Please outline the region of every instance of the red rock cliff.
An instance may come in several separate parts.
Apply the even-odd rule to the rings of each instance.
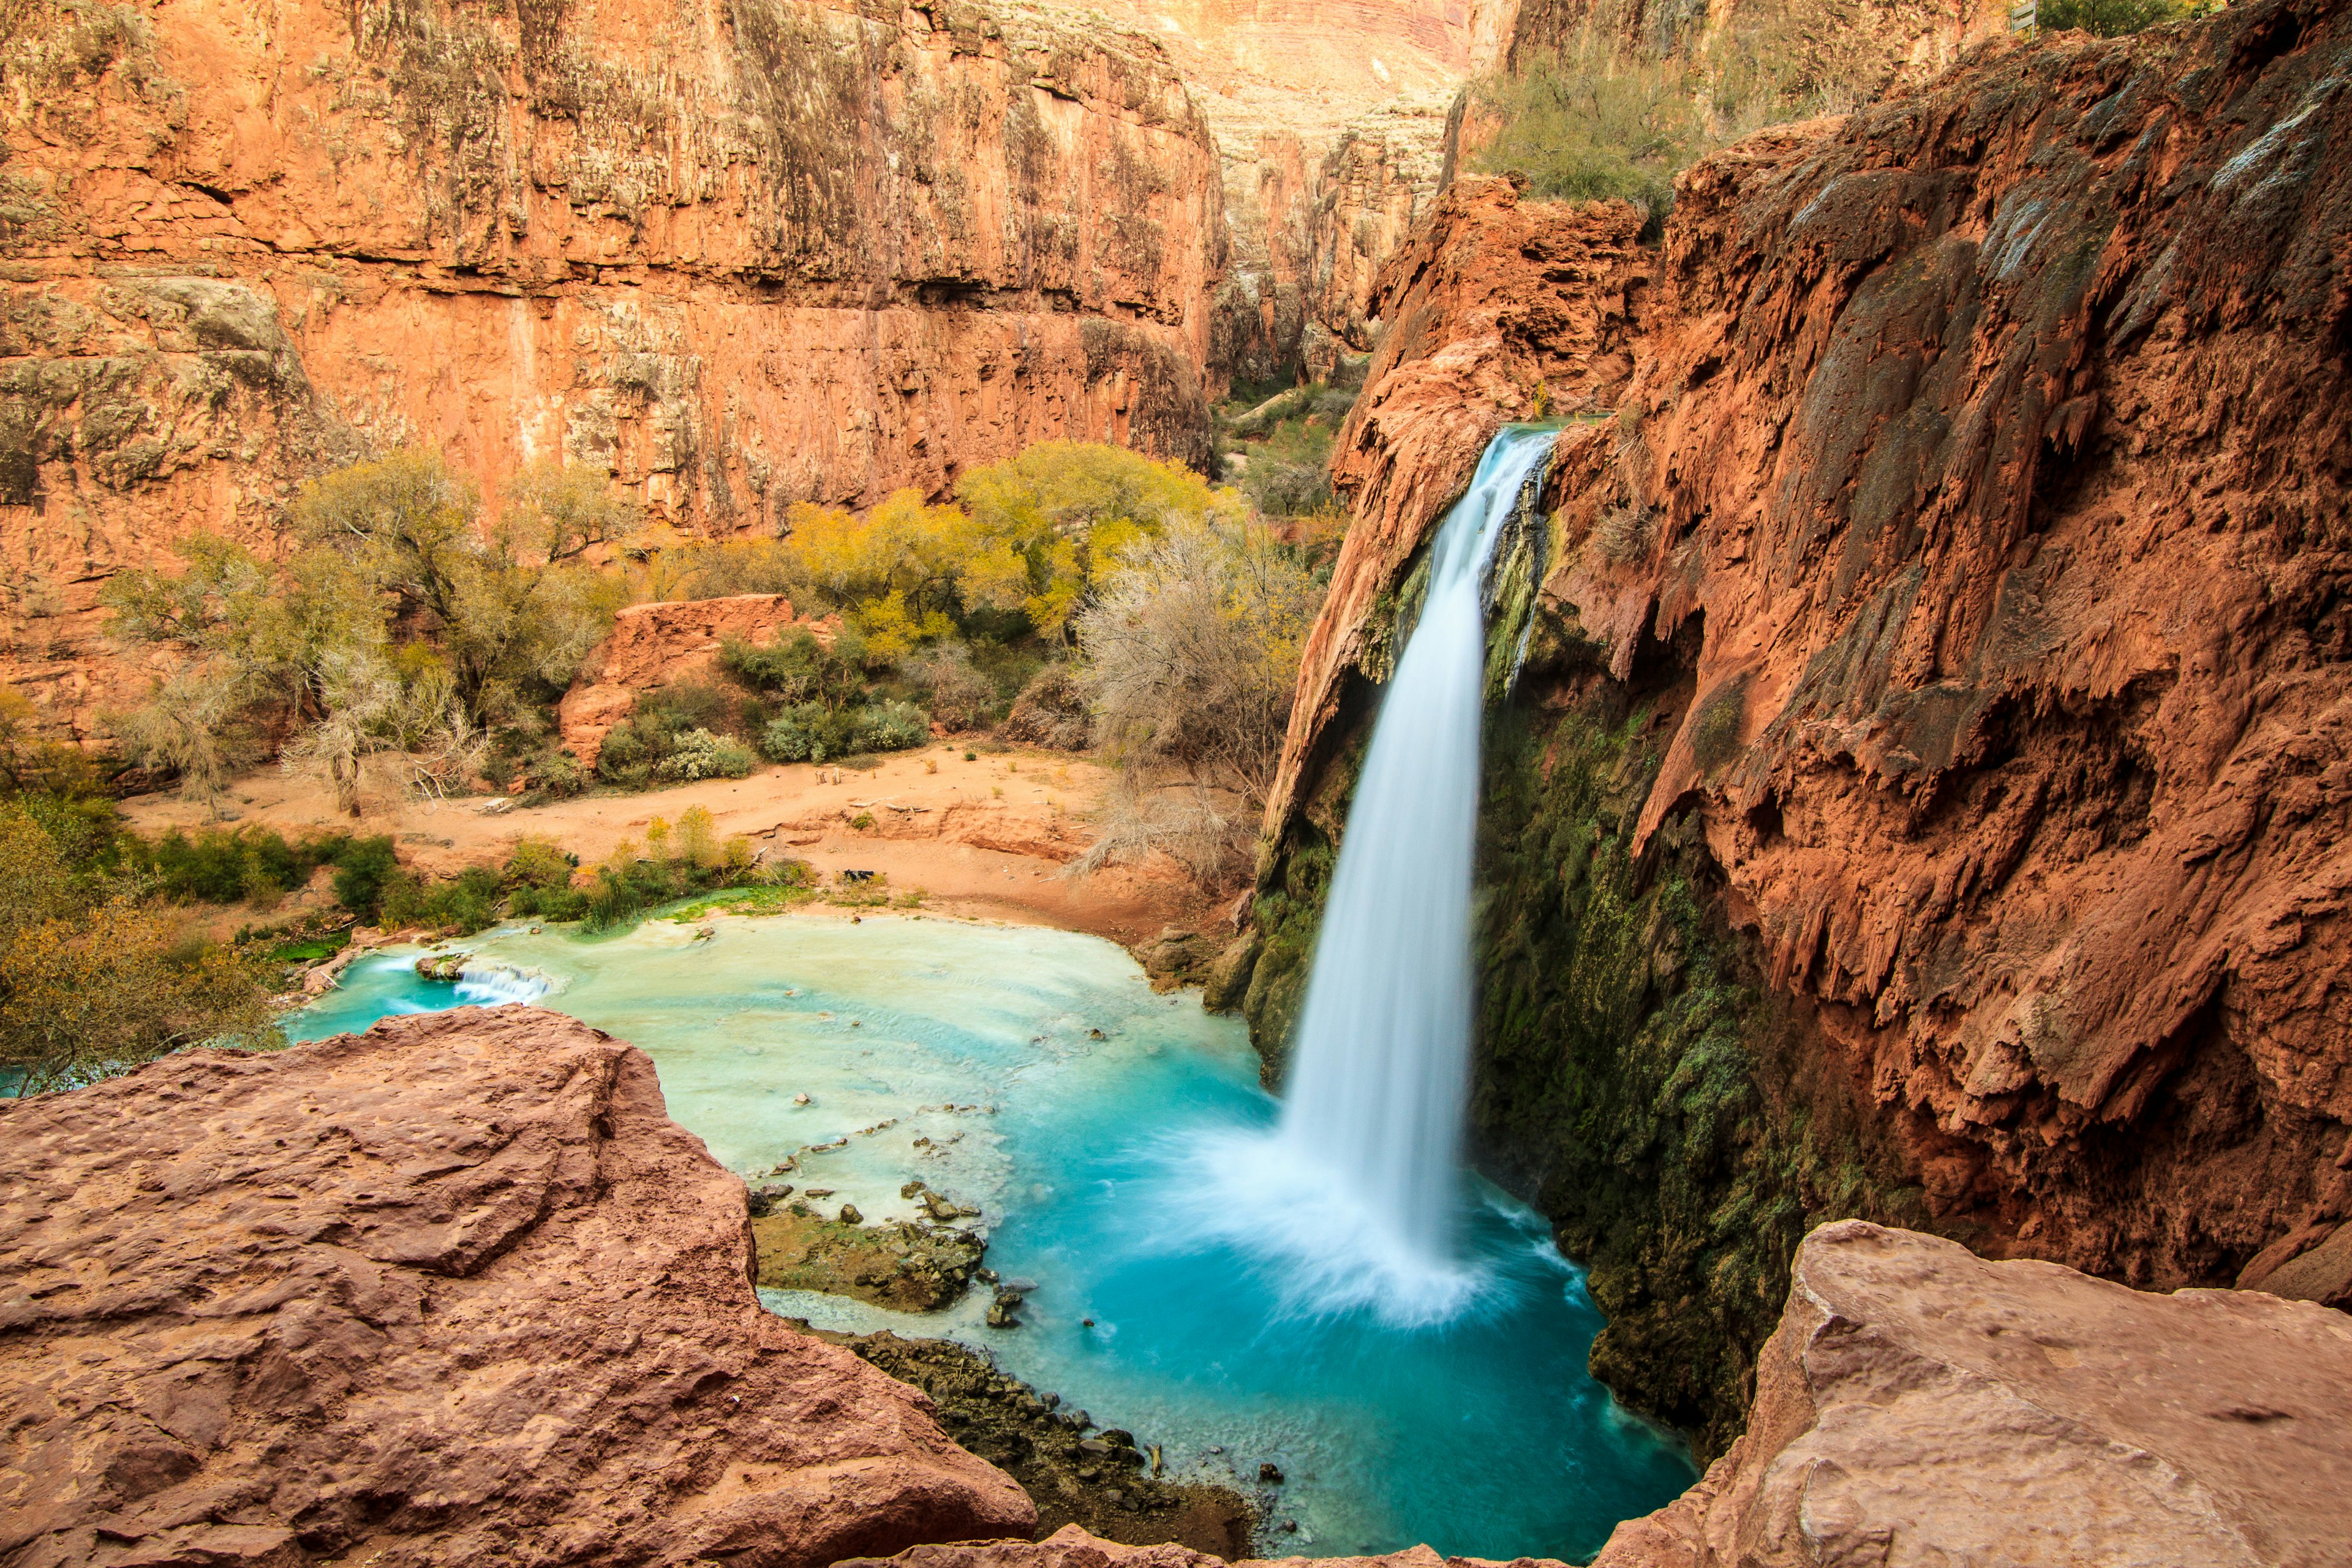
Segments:
[[[1554,476],[1562,552],[1545,597],[1610,673],[1689,648],[1691,689],[1641,823],[1695,822],[1769,985],[1804,1009],[1832,1072],[1852,1081],[1935,1216],[1989,1253],[2045,1256],[2146,1287],[2229,1282],[2263,1249],[2261,1277],[2319,1299],[2341,1299],[2352,1085],[2344,889],[2352,884],[2352,102],[2339,75],[2352,16],[2322,0],[2272,0],[2126,42],[2067,36],[1979,50],[1947,77],[1849,117],[1767,132],[1698,166],[1684,179],[1614,420],[1570,429]],[[1424,288],[1432,353],[1386,353],[1335,471],[1358,489],[1359,520],[1308,654],[1274,828],[1310,783],[1369,614],[1475,458],[1477,432],[1528,401],[1511,391],[1535,351],[1495,344],[1490,303],[1555,288],[1529,234],[1581,242],[1590,215],[1507,205],[1399,259],[1392,289]]]
[[[137,688],[95,645],[97,586],[198,526],[266,542],[293,486],[335,460],[420,439],[492,488],[527,458],[555,454],[606,470],[670,519],[706,531],[774,526],[793,500],[867,503],[902,484],[940,489],[961,468],[1054,436],[1108,439],[1199,460],[1206,452],[1207,304],[1223,245],[1217,152],[1181,80],[1150,41],[1014,10],[761,0],[730,6],[540,5],[497,13],[439,5],[249,7],[173,0],[150,7],[32,5],[2,58],[0,237],[0,567],[11,587],[0,676],[33,694],[58,725],[87,734],[95,708]]]

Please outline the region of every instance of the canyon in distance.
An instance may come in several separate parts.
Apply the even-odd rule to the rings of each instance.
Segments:
[[[2339,0],[2061,0],[2037,15],[1890,0],[1182,0],[1166,6],[787,0],[26,3],[0,9],[0,1568],[719,1563],[781,1568],[1535,1568],[2352,1563],[2352,7]]]

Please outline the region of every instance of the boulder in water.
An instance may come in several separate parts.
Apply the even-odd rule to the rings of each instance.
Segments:
[[[430,983],[456,984],[462,977],[465,966],[471,959],[471,953],[465,952],[428,952],[418,957],[414,963],[414,971],[420,979]]]

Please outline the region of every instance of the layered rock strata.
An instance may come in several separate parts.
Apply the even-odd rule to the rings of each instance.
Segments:
[[[1593,1568],[1807,1568],[1830,1562],[2194,1564],[2313,1568],[2341,1562],[2346,1536],[2338,1501],[2352,1486],[2352,1436],[2328,1393],[2352,1382],[2352,1317],[2255,1292],[2195,1289],[2153,1296],[2036,1261],[1985,1263],[1950,1241],[1846,1221],[1815,1231],[1797,1254],[1787,1312],[1764,1351],[1748,1432],[1687,1494],[1657,1513],[1620,1525]]]
[[[508,1007],[406,1018],[272,1055],[185,1052],[89,1089],[0,1104],[0,1175],[12,1199],[0,1212],[0,1558],[13,1566],[173,1563],[297,1563],[356,1552],[379,1564],[709,1560],[806,1568],[924,1541],[1029,1534],[1035,1511],[1013,1481],[947,1440],[922,1395],[759,1309],[742,1184],[666,1115],[652,1062],[633,1047],[557,1014]]]
[[[1313,0],[1187,0],[1169,5],[1121,0],[1105,9],[1165,47],[1199,100],[1222,149],[1231,263],[1214,310],[1216,364],[1240,380],[1262,382],[1299,373],[1329,375],[1340,353],[1371,346],[1367,308],[1376,270],[1441,185],[1447,106],[1463,79],[1485,68],[1507,32],[1510,0],[1352,0],[1342,5]]]
[[[1847,117],[1764,132],[1691,170],[1623,336],[1633,362],[1607,421],[1570,422],[1555,459],[1549,611],[1507,750],[1529,806],[1489,851],[1501,908],[1559,893],[1544,934],[1496,932],[1484,1112],[1513,1175],[1572,1211],[1570,1175],[1624,1178],[1623,1213],[1576,1222],[1627,1239],[1595,1364],[1623,1384],[1660,1356],[1610,1357],[1612,1335],[1683,1321],[1751,1352],[1802,1217],[1905,1214],[1995,1256],[2042,1256],[2148,1289],[2248,1281],[2341,1300],[2352,1089],[2345,1005],[2345,592],[2352,521],[2344,253],[2352,227],[2352,109],[2336,77],[2352,26],[2340,5],[2271,0],[2126,41],[2068,36],[1985,47],[1937,81]],[[1367,680],[1399,583],[1495,421],[1536,410],[1526,349],[1491,349],[1485,301],[1551,288],[1525,235],[1585,236],[1591,210],[1517,204],[1400,257],[1388,287],[1427,291],[1429,355],[1386,349],[1334,468],[1360,510],[1303,671],[1259,907],[1276,913],[1252,990],[1262,1035],[1279,1023],[1280,964],[1301,965]],[[1727,1433],[1751,1373],[1727,1366],[1703,1389],[1633,1389],[1640,1401]],[[1640,1080],[1650,1109],[1613,1110],[1627,1142],[1595,1155],[1557,1146],[1578,1115]],[[1447,255],[1481,258],[1479,287],[1437,285]]]
[[[491,492],[526,461],[557,457],[606,471],[667,520],[701,531],[776,528],[793,500],[866,504],[905,484],[938,492],[962,468],[1050,437],[1105,439],[1205,462],[1209,301],[1223,252],[1219,155],[1184,84],[1154,43],[1018,5],[898,10],[824,0],[485,11],[436,5],[247,8],[174,0],[154,7],[37,4],[19,11],[1,61],[5,190],[0,237],[0,560],[12,590],[0,677],[34,696],[57,729],[87,737],[99,710],[144,684],[101,649],[96,592],[113,570],[154,562],[197,527],[268,545],[294,486],[331,464],[411,441],[437,447]]]

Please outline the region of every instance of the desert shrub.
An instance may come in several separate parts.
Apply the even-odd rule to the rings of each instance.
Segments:
[[[976,668],[968,651],[960,647],[939,647],[908,666],[908,678],[923,693],[929,717],[951,732],[984,728],[994,717],[1002,702],[998,685]]]
[[[1269,457],[1253,458],[1244,477],[1242,488],[1261,513],[1270,516],[1292,516],[1314,512],[1330,501],[1331,491],[1327,472],[1320,464],[1286,463]]]
[[[68,860],[69,845],[58,842],[20,804],[0,802],[0,1082],[20,1094],[90,1083],[188,1044],[223,1037],[254,1047],[281,1039],[270,1019],[261,963],[224,946],[189,938],[168,909]]]
[[[1023,688],[999,733],[1006,740],[1066,751],[1084,751],[1093,741],[1093,721],[1087,696],[1067,665],[1056,663],[1045,667]],[[1080,634],[1083,639],[1086,622],[1081,623]]]
[[[1625,199],[1654,218],[1672,206],[1674,175],[1705,151],[1705,137],[1696,100],[1700,84],[1687,62],[1622,50],[1602,34],[1589,28],[1561,49],[1534,56],[1515,76],[1488,79],[1475,89],[1481,106],[1499,122],[1493,137],[1473,161],[1484,172],[1520,174],[1537,197],[1557,200]]]
[[[695,731],[725,731],[730,728],[739,700],[726,689],[707,681],[688,680],[640,693],[633,716],[639,729],[678,736]]]
[[[754,644],[731,637],[721,641],[719,664],[745,684],[793,704],[814,702],[831,710],[865,701],[868,691],[866,664],[870,654],[863,637],[848,630],[826,644],[804,628],[770,644]]]
[[[266,560],[230,542],[201,534],[174,544],[184,570],[123,572],[106,589],[115,637],[172,649],[180,659],[136,710],[108,717],[127,758],[175,774],[189,796],[215,805],[258,714],[298,730],[285,760],[332,780],[341,810],[358,816],[362,767],[396,756],[399,784],[438,795],[467,787],[490,753],[485,726],[559,694],[629,594],[626,579],[581,559],[590,545],[618,539],[634,524],[634,511],[596,472],[540,466],[520,476],[500,517],[486,523],[472,487],[432,453],[403,452],[341,469],[307,485],[291,508],[298,546],[282,560]]]
[[[821,704],[811,702],[792,705],[771,721],[761,736],[761,749],[768,757],[779,763],[820,762],[838,753],[843,745],[834,731],[834,715]]]
[[[1201,526],[1174,527],[1112,574],[1099,601],[1079,620],[1084,693],[1098,720],[1102,738],[1124,765],[1171,764],[1238,788],[1252,801],[1264,801],[1280,750],[1304,642],[1320,602],[1321,589],[1307,568],[1261,526]]]
[[[1605,562],[1614,564],[1624,564],[1643,557],[1649,549],[1653,534],[1650,511],[1645,508],[1629,503],[1605,509],[1595,523],[1592,535],[1593,546]]]
[[[852,719],[851,751],[886,752],[917,748],[929,740],[929,715],[911,703],[891,700],[856,710]]]
[[[43,738],[38,730],[37,710],[29,699],[15,689],[0,689],[0,796],[90,797],[100,785],[97,769],[79,746]]]
[[[462,934],[470,934],[494,924],[499,917],[502,893],[500,873],[487,867],[469,867],[453,878],[428,880],[404,870],[394,871],[383,884],[379,907],[381,921],[388,929],[420,927],[434,929],[454,928]]]
[[[654,776],[667,780],[688,781],[717,777],[740,778],[750,774],[758,761],[751,747],[733,737],[698,728],[676,738],[667,755],[653,767]]]
[[[519,917],[564,921],[583,920],[588,912],[588,896],[572,886],[577,859],[551,838],[531,836],[519,841],[502,869],[509,912]]]
[[[520,770],[524,788],[528,792],[558,799],[570,798],[584,793],[593,782],[594,775],[568,752],[551,747],[530,758]]]
[[[863,752],[887,752],[920,746],[929,739],[929,716],[910,703],[892,701],[830,711],[819,703],[800,703],[788,708],[771,721],[763,734],[761,747],[771,759],[784,763],[809,762],[823,763]]]
[[[2189,14],[2191,7],[2176,0],[2040,0],[2036,24],[2045,30],[2082,30],[2104,38],[2133,34]]]
[[[275,894],[301,888],[320,865],[333,864],[350,851],[351,840],[342,835],[320,836],[291,842],[276,831],[257,826],[234,830],[206,829],[191,836],[174,827],[139,852],[139,858],[161,892],[169,898],[226,903],[247,898],[266,903]]]

